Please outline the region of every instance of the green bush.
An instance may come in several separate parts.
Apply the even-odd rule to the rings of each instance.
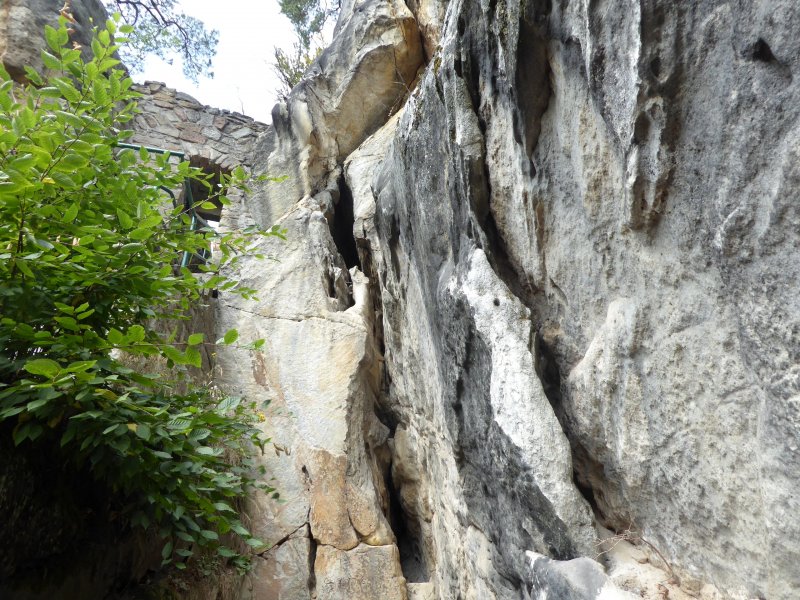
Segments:
[[[178,190],[187,177],[206,182],[205,175],[185,162],[175,165],[167,157],[118,147],[133,134],[124,128],[137,111],[132,83],[115,59],[117,24],[111,19],[92,41],[93,59],[84,62],[79,49],[69,47],[67,23],[63,17],[59,28],[46,28],[45,74],[27,69],[28,86],[16,85],[0,66],[0,421],[9,425],[16,445],[57,444],[64,459],[89,472],[122,500],[126,522],[157,531],[164,539],[164,562],[189,556],[195,546],[216,548],[222,556],[241,558],[219,540],[231,531],[256,548],[262,544],[242,525],[235,502],[258,487],[272,494],[249,457],[255,447],[265,444],[256,423],[264,417],[251,404],[235,398],[221,398],[206,388],[179,383],[188,367],[201,367],[201,346],[213,342],[196,333],[183,340],[156,331],[178,322],[214,288],[246,295],[253,294],[218,272],[247,255],[260,235],[282,235],[279,230],[230,232],[214,238],[221,248],[220,264],[204,267],[200,278],[180,266],[180,255],[209,251],[211,231],[189,231],[190,213],[184,205],[173,209],[163,189]],[[166,365],[169,376],[130,366],[147,361]],[[223,183],[226,189],[244,185],[245,173],[239,168]],[[220,343],[236,344],[237,333],[231,330]],[[212,191],[224,205],[229,202],[219,188]]]

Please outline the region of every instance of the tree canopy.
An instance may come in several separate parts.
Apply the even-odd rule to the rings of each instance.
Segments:
[[[183,73],[187,78],[196,83],[201,76],[213,77],[212,61],[216,54],[219,32],[209,28],[199,19],[180,10],[177,0],[103,0],[108,12],[120,14],[123,22],[133,27],[126,45],[121,48],[120,55],[127,66],[135,73],[141,70],[147,55],[154,55],[170,63],[176,55],[181,58]],[[275,47],[273,67],[281,82],[279,96],[286,97],[291,89],[296,85],[323,47],[322,33],[325,26],[339,13],[339,2],[329,4],[326,0],[279,0],[281,12],[288,18],[297,36],[297,41],[291,52]]]
[[[176,0],[103,0],[108,12],[120,14],[123,22],[133,27],[128,39],[128,43],[121,48],[121,56],[128,67],[135,71],[140,70],[147,55],[155,55],[171,63],[173,55],[178,55],[182,60],[183,74],[195,84],[200,76],[213,77],[212,62],[216,52],[219,34],[216,30],[209,30],[202,21],[179,10],[176,6]]]

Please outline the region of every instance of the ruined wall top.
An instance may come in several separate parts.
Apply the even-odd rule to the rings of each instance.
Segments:
[[[249,166],[252,161],[252,148],[256,139],[267,130],[268,126],[242,114],[205,106],[189,95],[168,87],[163,83],[149,81],[143,84],[136,84],[133,88],[144,96],[137,102],[141,112],[135,118],[133,126],[135,133],[131,142],[140,144],[185,152],[187,158],[200,157],[229,170],[240,164]]]

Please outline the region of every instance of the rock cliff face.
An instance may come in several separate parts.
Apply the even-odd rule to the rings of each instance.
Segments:
[[[336,108],[317,113],[317,92],[348,85],[331,57],[351,50],[352,36],[340,22],[339,37],[311,77],[276,111],[275,134],[265,164],[270,171],[297,164],[304,176],[299,205],[270,192],[270,211],[308,207],[311,221],[325,216],[358,292],[364,272],[369,278],[366,304],[352,303],[337,282],[348,277],[334,257],[317,277],[333,305],[360,313],[377,354],[357,352],[359,369],[370,359],[383,376],[371,397],[350,393],[347,404],[368,409],[347,430],[345,481],[338,484],[349,506],[348,479],[372,480],[392,530],[411,597],[451,598],[592,597],[614,586],[647,594],[688,592],[708,596],[786,598],[796,596],[798,437],[798,212],[794,182],[799,178],[796,87],[800,11],[792,4],[735,6],[722,2],[453,2],[414,6],[427,62],[403,100],[383,101],[385,125],[373,134],[375,118],[359,119],[363,129],[334,151],[326,149],[338,128],[353,129],[349,114],[368,114],[371,99],[361,93],[351,109],[344,91]],[[613,551],[605,574],[571,558],[594,557],[615,541],[595,545],[605,534],[598,524],[632,540],[669,574],[654,577]],[[370,93],[387,89],[361,59],[347,59],[351,73],[368,78]],[[312,500],[311,537],[321,547],[372,543],[358,528],[346,545],[314,533]],[[366,18],[382,4],[365,1],[343,16],[343,24]],[[390,469],[376,440],[371,407],[386,430]],[[352,203],[357,261],[341,228]],[[327,363],[314,361],[314,378],[329,376]],[[337,597],[378,597],[340,587]],[[320,478],[309,471],[311,495]]]
[[[242,337],[267,338],[266,352],[256,356],[221,347],[215,368],[221,386],[271,403],[265,430],[275,443],[262,458],[284,502],[254,497],[249,510],[254,529],[273,546],[258,557],[239,594],[242,599],[397,600],[645,598],[794,598],[800,595],[800,299],[800,210],[796,191],[800,185],[800,7],[791,1],[737,3],[707,0],[449,1],[352,0],[344,3],[333,43],[265,127],[236,116],[217,115],[157,86],[148,89],[147,109],[137,124],[139,141],[172,143],[216,166],[241,161],[258,173],[289,176],[283,183],[264,183],[222,213],[222,226],[280,223],[288,241],[265,240],[263,249],[278,260],[244,263],[235,275],[261,292],[259,301],[219,296],[209,328],[239,328]]]

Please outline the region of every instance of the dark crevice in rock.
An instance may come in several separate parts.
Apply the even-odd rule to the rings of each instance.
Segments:
[[[390,399],[391,379],[388,369],[382,367],[381,393],[374,406],[374,411],[375,415],[380,422],[388,428],[390,437],[393,436],[401,420],[397,413],[397,407],[393,406]]]
[[[393,437],[400,420],[390,402],[391,375],[383,362],[385,351],[383,301],[381,283],[382,278],[378,272],[373,256],[370,241],[364,237],[359,237],[356,241],[363,272],[369,280],[369,291],[372,319],[372,337],[380,363],[381,377],[380,392],[377,396],[374,406],[374,412],[379,421],[389,429],[389,435]]]
[[[550,81],[550,67],[547,57],[547,42],[537,23],[543,18],[542,14],[531,10],[530,21],[526,18],[520,19],[519,26],[519,45],[517,50],[516,95],[520,118],[514,113],[515,138],[524,145],[526,154],[530,159],[536,148],[541,128],[542,117],[547,110],[552,92]]]
[[[318,544],[317,543],[313,536],[309,536],[310,543],[309,556],[309,575],[307,584],[310,595],[312,598],[316,598],[316,581],[315,564]]]
[[[399,551],[402,572],[407,582],[412,583],[426,582],[430,580],[429,570],[423,549],[422,536],[419,525],[412,516],[406,513],[400,498],[399,487],[390,474],[385,480],[389,503],[389,512],[388,519],[396,539],[396,543]]]
[[[353,232],[354,218],[353,195],[343,175],[338,178],[338,186],[339,196],[334,209],[334,214],[331,224],[331,234],[338,250],[348,269],[356,266],[362,269],[356,242]]]
[[[297,532],[306,527],[309,523],[304,523],[297,527],[272,544],[269,548],[257,554],[257,556],[265,557],[272,552],[291,539],[296,536]],[[302,469],[307,474],[306,466],[303,466]]]
[[[487,246],[484,250],[493,269],[509,290],[535,315],[532,306],[537,290],[526,274],[517,269],[508,253],[505,242],[500,233],[493,215],[490,212],[481,225],[481,228],[486,238]]]
[[[372,336],[380,357],[384,356],[385,348],[383,322],[383,301],[379,275],[373,258],[371,245],[369,240],[365,238],[357,238],[356,243],[359,258],[359,262],[362,271],[369,281],[369,292],[371,308],[372,322]]]
[[[577,488],[589,504],[598,523],[607,528],[617,531],[622,531],[630,523],[623,518],[613,515],[608,507],[603,490],[608,487],[608,483],[604,465],[594,457],[590,453],[585,447],[572,436],[568,436],[570,441],[573,465],[573,480]]]
[[[572,459],[574,485],[590,506],[598,523],[615,531],[623,531],[630,521],[629,516],[615,514],[605,497],[604,490],[609,489],[610,485],[604,464],[596,459],[581,443],[573,432],[571,421],[563,402],[562,369],[561,362],[555,350],[549,345],[541,334],[537,333],[535,339],[535,347],[536,369],[546,396],[551,405],[564,433],[570,444]]]
[[[561,377],[560,370],[555,357],[552,351],[548,346],[540,334],[535,334],[535,343],[536,370],[540,380],[544,392],[553,409],[556,416],[561,424],[563,430],[565,427],[561,388]]]
[[[534,343],[534,353],[536,361],[536,369],[544,392],[562,429],[570,443],[573,467],[573,482],[580,493],[588,502],[599,521],[603,522],[596,495],[603,493],[598,491],[602,487],[597,485],[603,477],[604,470],[603,465],[593,458],[571,433],[569,421],[563,404],[561,371],[557,356],[553,350],[546,342],[542,335],[537,332]]]
[[[754,61],[758,61],[766,63],[776,63],[778,62],[767,42],[763,38],[759,38],[752,46],[750,50],[750,56]]]

